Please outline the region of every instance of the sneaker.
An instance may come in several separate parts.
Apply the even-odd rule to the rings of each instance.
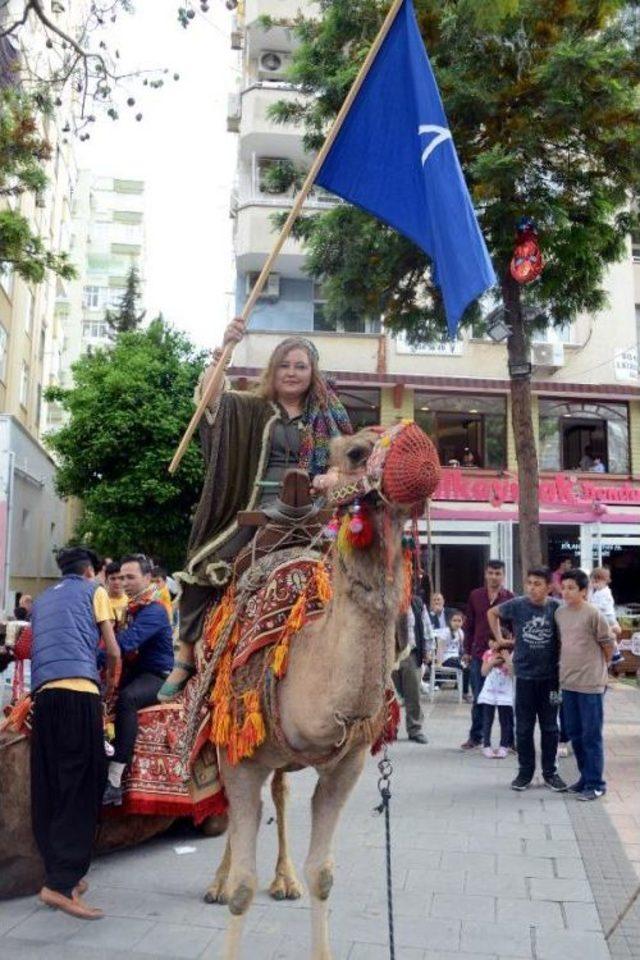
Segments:
[[[564,792],[568,790],[567,785],[557,773],[555,773],[549,777],[545,777],[544,780],[545,785],[554,792]]]
[[[577,794],[577,799],[581,801],[590,801],[595,800],[603,796],[605,792],[603,789],[593,789],[589,790],[584,790]]]
[[[571,785],[567,788],[567,792],[574,794],[581,794],[584,790],[584,784],[582,781],[578,781]]]
[[[108,781],[103,796],[102,802],[103,806],[107,806],[111,805],[116,806],[121,806],[123,801],[123,792],[122,787],[115,787],[112,783]]]
[[[503,759],[507,757],[509,752],[508,748],[501,746],[495,752],[496,758]]]
[[[522,775],[518,775],[511,783],[511,789],[517,791],[523,791],[529,788],[531,784],[531,780]]]
[[[482,752],[484,757],[488,759],[493,759],[496,755],[493,749],[489,746],[483,748]]]
[[[470,739],[461,744],[461,749],[466,751],[471,750],[477,748],[480,744],[477,742]]]
[[[610,663],[614,665],[624,661],[624,655],[617,649],[611,657]]]
[[[557,758],[568,758],[569,754],[568,744],[561,743],[558,747],[557,752]]]
[[[472,703],[473,701],[473,697],[471,694],[467,693],[463,695],[463,701],[466,703]]]

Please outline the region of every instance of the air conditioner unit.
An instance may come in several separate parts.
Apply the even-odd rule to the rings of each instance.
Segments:
[[[258,80],[287,80],[286,73],[291,64],[292,60],[291,54],[283,52],[265,50],[260,53],[258,59]]]
[[[276,273],[271,273],[264,288],[258,299],[276,301],[280,296],[280,275]],[[254,272],[246,275],[246,296],[248,297],[251,293],[260,273]]]
[[[242,50],[242,42],[243,36],[237,16],[234,16],[232,20],[231,37],[231,50]]]
[[[558,369],[565,365],[564,346],[562,343],[537,343],[532,345],[531,357],[532,365],[537,368]]]

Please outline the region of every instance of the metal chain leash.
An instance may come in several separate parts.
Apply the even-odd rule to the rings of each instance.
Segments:
[[[394,770],[388,754],[388,745],[386,740],[383,745],[383,755],[378,764],[379,777],[378,782],[378,790],[382,801],[374,810],[380,814],[384,813],[385,825],[385,848],[387,905],[389,944],[389,954],[390,960],[395,960],[395,937],[393,903],[393,887],[391,851],[390,801],[391,797],[391,777]],[[387,704],[386,686],[389,673],[387,636],[385,627],[382,639],[382,691],[383,703]],[[385,622],[386,604],[386,580],[383,576],[382,596],[383,622]],[[388,543],[383,543],[384,548],[388,550]]]

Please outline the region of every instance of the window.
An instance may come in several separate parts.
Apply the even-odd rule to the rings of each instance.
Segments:
[[[380,424],[380,391],[377,389],[353,388],[338,390],[338,396],[347,410],[354,432],[368,426]]]
[[[571,325],[566,323],[559,326],[549,325],[546,329],[534,331],[531,336],[531,343],[558,343],[567,344],[571,343]]]
[[[13,268],[5,263],[4,265],[0,266],[0,286],[4,291],[8,299],[12,298],[13,291],[14,273]]]
[[[545,470],[582,470],[586,472],[605,472],[625,474],[629,473],[629,418],[627,405],[623,403],[595,403],[541,399],[539,403],[539,443],[540,469]]]
[[[436,445],[443,465],[462,466],[499,469],[506,467],[506,400],[503,396],[479,395],[436,395],[423,392],[415,392],[415,420],[431,437]]]
[[[291,160],[284,158],[259,157],[256,163],[256,179],[257,191],[261,194],[269,196],[283,196],[290,197],[294,195],[295,185],[291,180],[295,172],[295,166]]]
[[[636,263],[640,263],[640,234],[634,233],[631,238],[632,254],[632,260]]]
[[[8,352],[8,335],[4,326],[0,325],[0,380],[5,381]]]
[[[28,403],[30,371],[29,365],[23,360],[21,368],[20,385],[19,400],[21,405],[26,408]]]
[[[25,307],[25,330],[28,335],[31,335],[33,329],[35,316],[35,299],[31,290],[27,290],[27,297]]]
[[[85,320],[83,323],[83,327],[82,331],[83,335],[83,339],[106,339],[108,332],[107,325],[104,320]]]
[[[93,285],[84,286],[83,297],[83,307],[86,309],[99,309],[102,304],[101,287]]]
[[[315,283],[314,290],[313,312],[314,331],[321,332],[364,333],[375,334],[380,332],[381,326],[379,318],[366,317],[351,310],[346,310],[337,318],[329,317],[327,311],[327,297],[322,285]]]

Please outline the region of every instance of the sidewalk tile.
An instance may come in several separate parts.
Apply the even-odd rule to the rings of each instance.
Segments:
[[[526,853],[533,856],[548,857],[580,857],[580,850],[576,840],[526,840]]]
[[[464,886],[465,876],[464,870],[451,871],[410,869],[403,888],[407,891],[435,893],[457,893],[462,894]]]
[[[586,879],[586,871],[581,857],[556,857],[555,860],[556,873],[559,878],[569,878]]]
[[[431,916],[446,919],[474,920],[483,921],[493,921],[495,917],[495,902],[494,897],[478,895],[464,895],[454,896],[436,893],[434,894],[430,912]]]
[[[522,855],[518,856],[504,855],[498,855],[497,864],[497,871],[498,875],[503,874],[535,878],[553,878],[553,865],[551,859]]]
[[[601,921],[597,910],[594,904],[571,902],[566,902],[561,905],[566,919],[568,928],[580,931],[602,931],[602,926]]]
[[[536,930],[536,960],[566,960],[575,958],[581,960],[610,960],[610,954],[606,943],[602,934],[594,933],[578,933],[567,931],[562,932],[542,930]]]
[[[480,947],[501,956],[528,958],[532,957],[530,930],[528,924],[510,922],[498,923],[463,922],[462,929],[461,949],[471,954]]]
[[[465,893],[470,894],[498,897],[504,896],[529,900],[529,894],[524,877],[507,874],[490,875],[468,874],[465,883]]]
[[[510,921],[533,925],[539,927],[564,930],[564,922],[562,913],[559,903],[527,900],[502,897],[497,899],[497,922],[501,923]]]
[[[531,893],[532,899],[556,901],[561,902],[593,902],[593,894],[587,881],[576,879],[544,879],[532,878],[531,883]]]

